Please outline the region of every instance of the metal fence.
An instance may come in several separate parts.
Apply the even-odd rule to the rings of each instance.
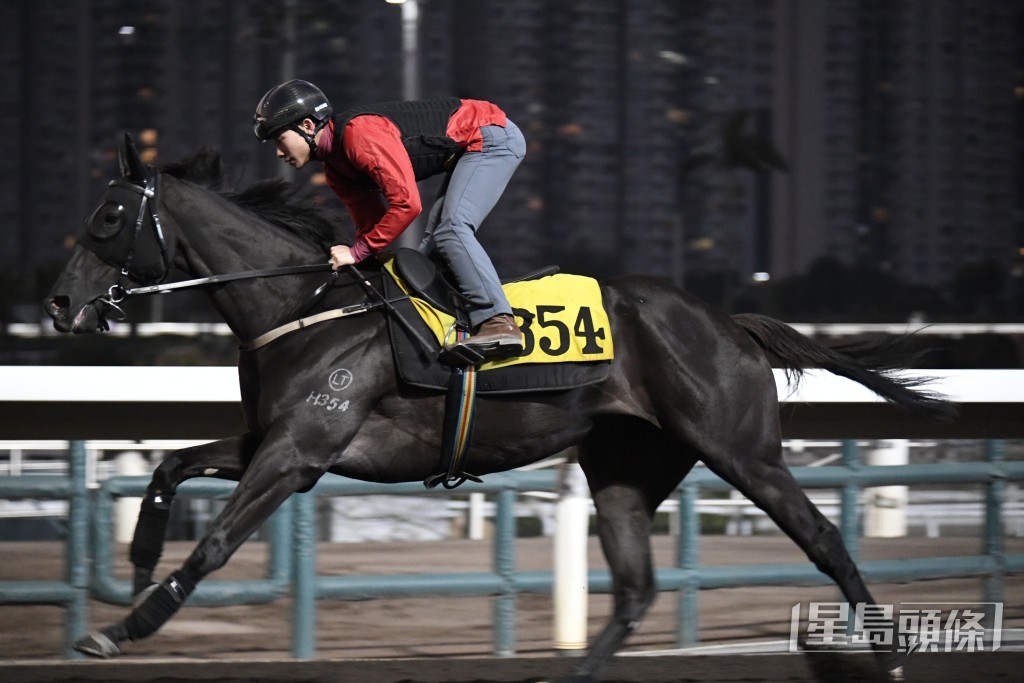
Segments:
[[[29,475],[14,477],[0,477],[0,499],[51,499],[68,501],[68,521],[65,554],[66,572],[64,581],[0,581],[0,604],[39,604],[58,605],[66,608],[63,653],[69,657],[77,656],[70,645],[85,633],[88,627],[89,563],[90,550],[88,546],[90,507],[90,498],[86,483],[86,456],[84,442],[77,441],[70,444],[67,476]]]
[[[484,484],[467,484],[458,493],[484,493],[496,499],[492,570],[483,572],[326,576],[316,574],[316,497],[374,494],[407,495],[451,495],[445,491],[426,492],[421,484],[380,485],[327,476],[309,493],[294,495],[273,517],[266,528],[270,551],[265,579],[203,582],[189,603],[209,605],[268,603],[292,591],[292,656],[303,660],[315,657],[317,601],[398,597],[487,596],[493,597],[493,646],[495,654],[508,656],[516,653],[515,608],[517,594],[551,594],[553,587],[552,571],[517,571],[515,507],[519,492],[556,490],[556,473],[551,470],[490,475]],[[933,483],[982,484],[985,488],[984,535],[977,555],[863,562],[859,565],[868,582],[972,576],[985,578],[985,601],[1001,602],[1005,577],[1024,572],[1024,554],[1005,554],[1002,516],[1006,498],[1006,482],[1024,480],[1024,463],[1003,460],[1003,441],[987,441],[985,462],[889,466],[862,466],[856,441],[843,441],[841,465],[792,468],[796,479],[805,487],[840,489],[840,529],[855,560],[858,554],[860,493],[865,487]],[[111,477],[90,493],[86,486],[85,445],[74,441],[69,450],[69,476],[0,477],[0,498],[68,498],[67,581],[0,582],[0,604],[57,604],[67,608],[64,652],[72,657],[71,643],[88,629],[87,601],[90,597],[115,604],[130,604],[130,584],[112,576],[112,509],[117,497],[141,495],[149,477]],[[678,593],[676,642],[680,647],[698,642],[700,612],[698,596],[701,589],[750,586],[829,583],[810,563],[701,567],[698,554],[699,526],[697,504],[701,491],[731,488],[705,468],[698,468],[685,480],[678,493],[678,542],[675,566],[656,569],[659,590]],[[201,478],[183,484],[179,495],[216,498],[230,495],[233,483]],[[591,592],[610,592],[612,582],[607,571],[591,570],[588,577]]]

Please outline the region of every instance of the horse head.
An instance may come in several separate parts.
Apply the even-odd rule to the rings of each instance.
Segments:
[[[123,317],[119,305],[127,283],[150,284],[165,280],[170,268],[170,253],[156,209],[158,176],[141,159],[130,136],[126,134],[120,153],[121,177],[111,181],[97,206],[87,219],[71,258],[44,302],[44,309],[60,332],[89,333],[108,329],[107,316]]]

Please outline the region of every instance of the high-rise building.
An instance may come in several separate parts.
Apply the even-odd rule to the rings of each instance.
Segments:
[[[515,276],[559,260],[551,257],[548,245],[558,240],[557,230],[549,233],[545,220],[545,165],[549,157],[546,144],[548,110],[545,73],[548,51],[545,45],[546,4],[545,0],[524,0],[514,3],[473,0],[461,0],[454,3],[432,3],[425,5],[424,16],[432,18],[435,33],[452,36],[452,40],[442,40],[431,46],[424,58],[427,63],[435,66],[423,74],[425,91],[493,101],[498,104],[523,132],[527,142],[527,154],[497,205],[480,231],[479,236],[499,273],[504,276]],[[449,80],[438,80],[448,67]]]
[[[1020,11],[1015,3],[995,3],[978,0],[922,0],[899,3],[851,0],[823,2],[780,0],[777,4],[779,18],[775,136],[792,163],[792,173],[775,177],[773,270],[779,275],[796,274],[823,255],[891,270],[904,282],[936,286],[947,284],[966,263],[992,263],[1005,268],[1015,256],[1014,216],[1016,163],[1010,142],[1015,137],[1014,78]]]
[[[993,3],[980,0],[944,0],[903,5],[897,19],[894,67],[892,79],[894,113],[893,152],[895,167],[886,255],[904,280],[928,284],[942,284],[952,279],[964,264],[985,263],[1006,267],[1014,257],[1014,179],[1015,161],[1011,144],[1015,127],[1013,83],[1017,42],[1015,15],[1020,11],[1016,3]]]
[[[592,3],[558,3],[547,6],[545,45],[545,112],[543,133],[540,140],[543,147],[544,228],[549,241],[549,253],[556,254],[563,266],[571,270],[614,272],[622,268],[627,255],[625,238],[631,229],[641,233],[648,226],[626,213],[627,194],[631,186],[626,179],[629,129],[628,110],[646,106],[643,102],[630,102],[627,85],[629,58],[627,21],[622,3],[605,1]]]
[[[2,4],[2,64],[17,87],[0,90],[4,129],[18,134],[6,136],[0,167],[0,213],[5,247],[0,253],[5,264],[62,261],[85,216],[117,169],[117,147],[126,132],[131,134],[147,164],[175,160],[204,146],[219,149],[230,164],[244,165],[254,144],[249,127],[261,58],[245,6],[234,3],[180,3],[161,0],[143,4],[121,0],[81,0],[72,4],[20,0]]]
[[[0,5],[0,65],[4,86],[0,91],[0,125],[5,132],[0,147],[0,266],[31,263],[47,254],[62,253],[63,235],[77,230],[81,222],[69,209],[82,206],[78,190],[85,166],[82,157],[89,120],[81,116],[83,102],[89,94],[80,74],[85,47],[77,29],[81,15],[58,3],[13,2]]]
[[[769,208],[775,199],[768,182],[768,171],[757,172],[759,159],[752,156],[755,140],[770,142],[775,88],[773,56],[776,49],[775,16],[772,3],[745,0],[726,3],[702,0],[675,5],[679,13],[676,46],[679,67],[675,96],[683,123],[678,143],[683,251],[676,258],[687,277],[705,272],[731,271],[745,280],[770,266],[770,245],[774,237]]]
[[[966,262],[1009,263],[1016,256],[1020,201],[1020,119],[1021,17],[1018,3],[977,0],[733,0],[548,2],[544,0],[420,0],[414,80],[420,96],[483,98],[500,104],[527,135],[528,155],[480,235],[502,275],[512,275],[549,263],[602,276],[637,271],[682,283],[695,273],[733,271],[743,282],[759,270],[778,276],[799,274],[821,256],[890,269],[907,282],[942,285]],[[408,92],[401,8],[381,0],[240,2],[185,0],[80,0],[71,4],[34,0],[0,2],[0,124],[7,133],[0,142],[0,265],[64,260],[67,243],[117,167],[116,146],[124,130],[133,134],[147,161],[174,161],[205,146],[221,151],[233,187],[279,173],[311,185],[330,203],[330,191],[315,185],[317,168],[292,173],[252,137],[249,122],[258,96],[285,78],[303,77],[322,86],[339,110],[351,104],[398,99]],[[748,154],[769,140],[783,154],[787,172],[766,171]],[[437,179],[423,184],[425,204],[431,201]]]

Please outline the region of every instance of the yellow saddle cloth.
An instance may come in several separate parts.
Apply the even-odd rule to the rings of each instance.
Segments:
[[[486,362],[479,367],[479,371],[527,363],[551,363],[610,360],[615,356],[610,323],[604,307],[600,287],[595,279],[583,276],[559,273],[537,279],[505,284],[503,288],[524,335],[525,351],[520,357]],[[454,318],[414,295],[411,299],[417,311],[441,346],[454,343]],[[395,273],[392,260],[384,265],[403,291],[410,293],[402,279]]]

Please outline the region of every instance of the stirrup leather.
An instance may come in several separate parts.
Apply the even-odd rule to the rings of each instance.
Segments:
[[[462,470],[463,457],[471,442],[475,415],[476,399],[477,369],[474,364],[452,367],[446,395],[442,437],[441,460],[442,471],[426,478],[423,484],[429,489],[441,485],[448,489],[456,488],[467,481],[482,482],[480,478]],[[466,331],[458,330],[456,334],[457,339],[462,339]]]

